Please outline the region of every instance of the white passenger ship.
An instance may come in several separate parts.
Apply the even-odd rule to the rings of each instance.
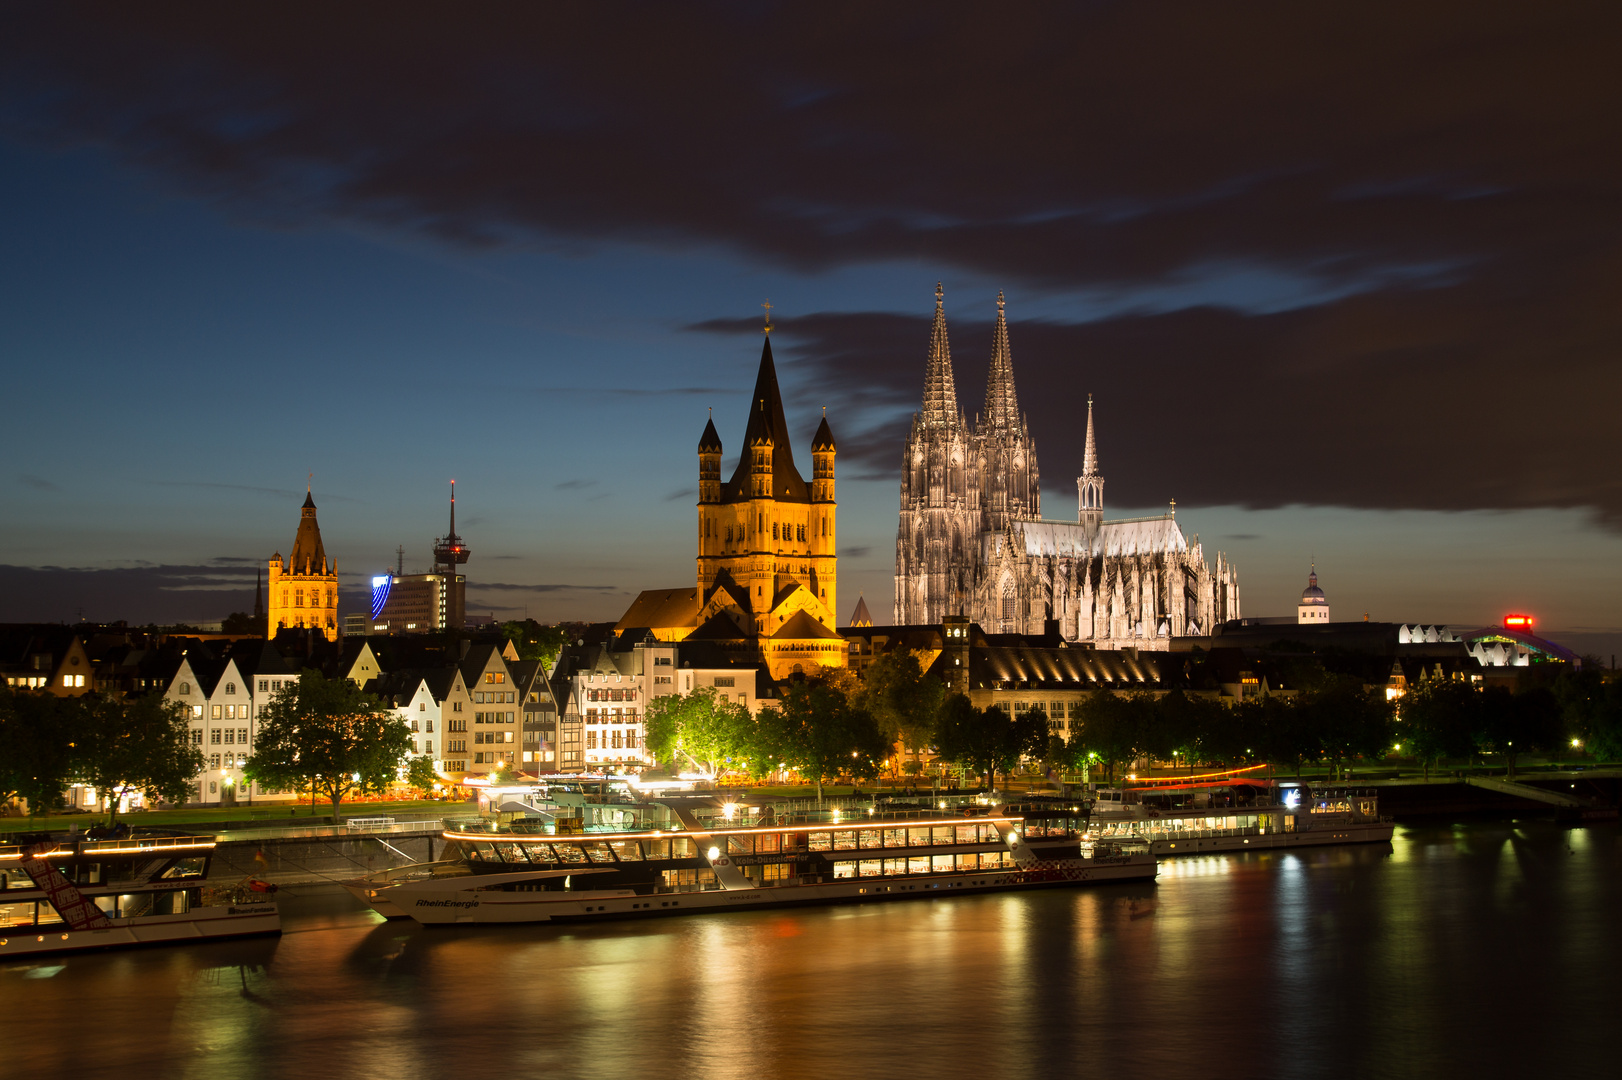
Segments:
[[[0,846],[0,962],[20,956],[275,933],[280,932],[280,914],[267,886],[251,880],[224,886],[205,882],[216,841],[210,836],[134,835],[125,838],[99,840],[68,836]]]
[[[392,882],[379,875],[350,889],[385,916],[397,910],[424,924],[528,923],[656,916],[815,903],[851,903],[1097,883],[1154,880],[1157,860],[1147,846],[1127,838],[1101,842],[1083,839],[1085,821],[1080,804],[1011,811],[973,808],[961,813],[845,810],[783,818],[771,806],[751,807],[701,797],[648,804],[663,827],[632,831],[548,834],[446,830],[444,836],[463,850],[468,874],[427,873]]]
[[[1101,840],[1128,836],[1146,841],[1157,856],[1170,856],[1227,851],[1380,842],[1390,842],[1395,823],[1379,816],[1377,795],[1372,790],[1297,784],[1224,773],[1187,778],[1161,777],[1141,780],[1125,788],[1099,788],[1091,815],[1091,834]]]

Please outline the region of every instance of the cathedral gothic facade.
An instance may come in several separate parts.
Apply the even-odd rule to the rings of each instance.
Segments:
[[[1209,566],[1198,538],[1185,536],[1172,510],[1157,517],[1106,521],[1103,516],[1103,491],[1090,396],[1076,522],[1042,520],[1037,447],[1018,405],[1003,297],[999,296],[985,406],[971,426],[957,403],[942,292],[937,286],[921,409],[914,416],[903,459],[895,580],[894,620],[897,625],[937,624],[949,616],[966,616],[989,633],[1058,634],[1064,639],[1105,648],[1168,648],[1170,637],[1207,634],[1219,623],[1240,617],[1237,573],[1220,552]]]

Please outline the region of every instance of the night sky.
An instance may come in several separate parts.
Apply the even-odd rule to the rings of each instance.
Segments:
[[[1313,556],[1336,618],[1487,624],[1516,609],[1579,650],[1622,652],[1621,402],[1622,398],[1622,10],[1612,5],[1193,3],[609,5],[104,5],[0,3],[0,497],[0,620],[212,620],[251,605],[254,568],[292,543],[307,474],[346,587],[395,563],[426,570],[454,476],[473,612],[552,619],[616,619],[637,590],[692,582],[697,440],[712,406],[732,470],[760,348],[760,304],[770,298],[786,407],[802,462],[823,406],[840,444],[841,603],[890,613],[901,443],[921,388],[935,282],[943,282],[961,405],[981,403],[997,290],[1006,291],[1016,379],[1040,452],[1045,517],[1073,519],[1086,395],[1095,395],[1108,517],[1160,512],[1174,498],[1180,522],[1237,563],[1246,615],[1291,614]]]

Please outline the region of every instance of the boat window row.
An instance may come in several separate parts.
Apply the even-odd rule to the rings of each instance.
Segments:
[[[1133,837],[1170,840],[1240,834],[1264,834],[1282,831],[1294,831],[1294,819],[1290,815],[1263,814],[1169,817],[1113,822],[1095,822],[1092,832],[1095,837],[1114,839]]]
[[[997,823],[977,822],[950,826],[874,828],[801,832],[728,834],[713,841],[729,855],[860,850],[997,843],[1002,840]],[[700,845],[690,836],[649,839],[613,839],[508,843],[467,841],[475,856],[491,862],[586,864],[693,858],[700,854]],[[1053,825],[1056,836],[1068,830]]]
[[[835,878],[878,877],[1001,870],[1015,868],[1015,861],[1011,854],[1005,850],[991,852],[912,856],[900,858],[866,859],[835,862],[833,869]]]
[[[155,891],[97,896],[89,898],[108,918],[123,919],[185,914],[202,903],[201,889]],[[0,904],[0,929],[55,925],[63,922],[62,917],[47,900]]]

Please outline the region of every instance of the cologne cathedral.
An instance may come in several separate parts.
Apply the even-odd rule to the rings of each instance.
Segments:
[[[1087,401],[1086,432],[1076,522],[1043,520],[1036,447],[1017,399],[1003,298],[1000,292],[984,409],[971,426],[957,404],[941,287],[937,286],[921,410],[915,413],[903,460],[895,581],[894,621],[899,625],[933,624],[953,615],[966,616],[988,633],[1049,634],[1101,648],[1168,648],[1170,637],[1209,634],[1214,626],[1240,616],[1237,573],[1220,552],[1208,566],[1198,537],[1187,538],[1175,518],[1175,502],[1164,516],[1105,521],[1091,397]]]

